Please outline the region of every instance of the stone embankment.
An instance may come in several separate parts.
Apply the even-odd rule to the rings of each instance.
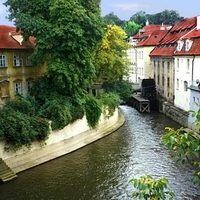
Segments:
[[[38,165],[69,153],[85,146],[89,144],[110,134],[122,126],[125,120],[124,117],[117,108],[113,116],[109,117],[109,118],[102,114],[98,127],[94,129],[89,128],[85,116],[83,119],[75,121],[74,123],[67,126],[61,130],[52,131],[49,137],[46,141],[46,144],[42,146],[41,144],[37,142],[33,143],[31,149],[24,148],[19,150],[16,152],[9,151],[9,152],[5,151],[5,143],[0,141],[0,156],[3,160],[12,170],[15,174],[22,171]]]

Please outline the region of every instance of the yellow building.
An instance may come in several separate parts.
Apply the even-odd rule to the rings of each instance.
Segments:
[[[29,41],[24,41],[22,36],[20,33],[16,33],[16,28],[11,26],[0,25],[0,106],[10,100],[14,99],[17,93],[24,95],[30,92],[32,86],[35,79],[43,74],[46,70],[46,66],[38,67],[32,67],[32,66],[29,60],[29,55],[33,52],[34,46],[34,39],[32,36]]]

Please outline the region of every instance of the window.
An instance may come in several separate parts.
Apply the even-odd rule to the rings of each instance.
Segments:
[[[192,45],[192,41],[190,40],[186,40],[185,45],[185,51],[189,51]]]
[[[28,54],[26,57],[26,66],[31,66],[30,56]]]
[[[177,59],[177,70],[179,70],[179,59]]]
[[[188,51],[189,51],[189,41],[186,41],[186,43],[185,50]]]
[[[22,66],[22,59],[20,59],[19,55],[15,54],[13,57],[13,65],[14,67],[18,67]]]
[[[177,45],[177,49],[175,50],[180,51],[181,51],[183,45],[183,41],[178,41]]]
[[[6,67],[6,56],[4,55],[0,55],[0,68]]]
[[[179,89],[179,79],[177,79],[176,84],[177,89]]]
[[[162,76],[162,86],[164,86],[164,76]]]
[[[168,60],[167,65],[167,73],[170,73],[170,62]]]
[[[157,79],[158,86],[160,83],[160,79],[159,81],[160,77],[158,74]]]
[[[184,81],[184,91],[187,91],[188,89],[188,82],[186,81]]]
[[[27,92],[30,93],[33,86],[33,80],[29,79],[28,81],[27,79]]]
[[[19,94],[22,94],[21,82],[15,82],[15,92]]]
[[[164,61],[162,61],[162,72],[164,75]]]
[[[187,59],[187,66],[186,70],[189,71],[190,67],[190,59]]]
[[[167,77],[167,87],[170,88],[170,79],[171,78]]]

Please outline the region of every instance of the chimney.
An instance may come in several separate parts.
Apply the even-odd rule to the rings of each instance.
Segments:
[[[165,28],[163,24],[163,22],[160,28],[160,30],[165,30]]]
[[[147,27],[149,25],[149,21],[147,19],[146,24]]]
[[[197,25],[196,26],[197,30],[200,30],[200,15],[198,16],[197,17]]]

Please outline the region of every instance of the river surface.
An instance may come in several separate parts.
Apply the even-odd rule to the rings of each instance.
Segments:
[[[115,132],[108,136],[74,152],[51,161],[18,174],[18,178],[5,184],[0,184],[0,200],[91,200],[132,200],[130,196],[133,191],[132,184],[128,183],[131,178],[137,178],[142,175],[150,175],[157,179],[164,177],[169,180],[169,190],[173,191],[176,195],[175,200],[200,200],[200,193],[196,187],[191,183],[191,177],[194,171],[189,164],[178,164],[172,159],[168,158],[168,151],[160,142],[161,137],[165,132],[165,126],[177,128],[180,126],[160,113],[154,112],[147,114],[142,114],[133,108],[128,106],[119,106],[125,116],[126,120],[125,124]]]

